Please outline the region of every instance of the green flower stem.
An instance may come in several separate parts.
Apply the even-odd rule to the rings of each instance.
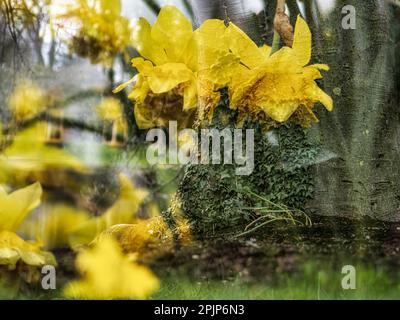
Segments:
[[[280,42],[281,38],[278,32],[276,31],[274,31],[273,41],[270,55],[274,54],[276,52],[280,49]]]

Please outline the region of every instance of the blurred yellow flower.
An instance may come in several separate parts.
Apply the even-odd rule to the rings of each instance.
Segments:
[[[299,16],[296,23],[292,48],[284,47],[270,56],[270,48],[265,46],[259,49],[241,30],[231,23],[228,28],[228,35],[231,40],[230,50],[240,58],[241,64],[236,70],[236,74],[229,86],[231,107],[240,111],[242,121],[248,116],[261,120],[271,119],[279,123],[285,122],[290,119],[307,128],[313,122],[318,121],[312,110],[316,103],[321,102],[330,112],[334,106],[331,97],[318,87],[315,80],[323,77],[319,70],[329,70],[328,65],[318,64],[306,66],[311,60],[311,32],[305,21]]]
[[[123,111],[123,107],[119,100],[111,97],[106,97],[108,98],[104,98],[97,106],[96,109],[97,113],[102,120],[109,121],[115,121],[120,119],[124,117]]]
[[[39,239],[43,246],[49,249],[67,247],[69,244],[68,238],[71,231],[84,222],[91,218],[89,213],[83,210],[80,210],[65,204],[56,204],[52,205],[46,205],[42,207],[41,214],[37,217],[31,219],[27,219],[23,224],[19,230],[31,238]]]
[[[56,261],[53,255],[49,252],[44,251],[40,250],[41,244],[38,243],[25,241],[13,232],[7,231],[0,231],[0,266],[6,266],[10,270],[14,270],[18,262],[21,262],[25,264],[30,267],[41,267],[45,265],[56,265]]]
[[[151,249],[155,249],[159,250],[161,245],[165,249],[171,248],[173,244],[173,235],[161,216],[158,216],[143,220],[138,220],[134,223],[130,224],[120,224],[112,226],[101,233],[94,241],[94,243],[98,243],[108,238],[112,238],[117,241],[125,253],[134,253],[138,255],[149,253]]]
[[[131,40],[131,30],[129,24],[129,20],[121,15],[121,4],[120,0],[76,0],[72,6],[69,6],[67,14],[61,15],[61,18],[65,18],[72,19],[78,22],[80,26],[79,33],[74,37],[70,46],[73,51],[80,56],[89,58],[93,64],[101,63],[107,66],[112,66],[114,59],[117,54],[124,52]]]
[[[98,217],[94,217],[77,226],[71,233],[69,237],[70,244],[73,249],[81,245],[88,244],[99,234],[104,230],[114,225],[118,224],[131,223],[137,220],[135,216],[144,200],[148,194],[147,190],[136,188],[131,180],[123,174],[119,174],[120,194],[118,198],[112,206],[102,215]]]
[[[46,178],[45,170],[58,169],[62,170],[67,169],[83,172],[87,171],[86,166],[73,156],[61,148],[50,146],[46,144],[47,134],[47,130],[46,123],[42,122],[38,122],[33,125],[19,131],[13,139],[12,143],[3,150],[0,154],[0,181],[14,181],[21,182],[28,178],[41,181]]]
[[[49,264],[55,265],[56,263],[52,253],[40,251],[40,244],[25,241],[15,233],[28,214],[40,204],[40,200],[42,193],[40,183],[36,183],[8,194],[0,186],[0,266],[5,266],[12,271],[20,261],[30,267],[37,267]]]
[[[39,86],[32,82],[28,80],[20,80],[16,85],[9,99],[9,106],[14,118],[17,122],[28,120],[34,117],[45,110],[47,106],[46,96],[43,90]]]
[[[64,291],[65,297],[80,299],[121,299],[125,298],[132,299],[146,299],[159,288],[159,281],[155,275],[147,268],[129,260],[129,258],[123,255],[119,246],[114,240],[108,238],[100,242],[92,249],[81,252],[78,256],[76,262],[76,266],[83,276],[82,279],[71,282],[65,287]]]
[[[180,208],[180,204],[175,195],[170,207],[174,223],[171,227],[165,222],[165,218],[158,211],[151,214],[149,219],[138,219],[130,224],[123,224],[113,225],[99,234],[93,242],[95,244],[100,242],[108,238],[112,238],[118,242],[124,253],[134,254],[135,256],[142,257],[154,256],[159,254],[161,255],[170,250],[173,250],[177,239],[181,245],[189,245],[192,241],[192,236],[190,224],[186,218],[184,217]]]
[[[104,121],[112,126],[112,131],[111,135],[112,135],[111,139],[116,139],[116,135],[122,135],[126,136],[128,128],[127,126],[127,122],[125,118],[123,110],[123,106],[119,100],[111,97],[104,98],[97,106],[96,110],[99,117]]]
[[[211,107],[216,105],[219,99],[219,94],[215,91],[226,85],[226,78],[223,74],[229,64],[222,54],[227,53],[215,49],[212,45],[204,45],[204,42],[213,42],[217,32],[225,28],[223,20],[214,20],[203,25],[193,33],[191,22],[175,7],[171,6],[165,6],[161,10],[155,23],[152,27],[146,19],[141,18],[133,31],[134,46],[139,52],[143,58],[133,58],[132,65],[140,72],[133,78],[113,91],[118,92],[133,82],[135,83],[129,98],[135,100],[135,117],[139,127],[143,129],[161,126],[167,126],[169,120],[177,120],[179,128],[190,127],[194,121],[195,109],[202,103],[206,103]],[[210,31],[210,24],[218,28]]]
[[[39,183],[35,183],[31,185],[22,189],[17,190],[10,194],[7,194],[5,190],[0,186],[0,230],[16,231],[22,222],[30,212],[38,206],[39,206],[42,193],[41,187]]]

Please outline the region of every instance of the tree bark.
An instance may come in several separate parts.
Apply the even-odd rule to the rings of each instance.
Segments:
[[[334,99],[335,107],[332,113],[320,112],[320,124],[315,130],[324,146],[337,155],[335,159],[314,167],[315,187],[315,198],[309,206],[320,214],[349,216],[359,218],[370,216],[377,219],[390,220],[399,220],[400,195],[399,120],[399,57],[394,40],[398,42],[399,20],[395,18],[395,8],[380,0],[359,0],[352,2],[357,11],[356,30],[343,30],[341,23],[342,16],[341,9],[348,1],[340,1],[332,15],[330,26],[325,31],[334,28],[333,36],[325,43],[322,62],[329,64],[331,68],[324,81],[326,89]]]

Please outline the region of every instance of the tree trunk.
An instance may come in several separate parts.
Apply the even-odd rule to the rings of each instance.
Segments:
[[[400,193],[399,122],[399,18],[399,10],[381,0],[359,0],[351,2],[357,10],[356,30],[343,30],[341,23],[342,16],[341,9],[348,1],[340,1],[332,15],[330,27],[325,26],[325,34],[334,28],[331,38],[325,41],[323,58],[321,62],[328,63],[331,68],[325,79],[325,87],[334,99],[335,107],[332,113],[320,112],[320,124],[315,130],[325,148],[335,153],[337,158],[314,167],[315,189],[315,197],[309,206],[320,214],[349,216],[359,218],[370,216],[377,219],[392,220],[399,220]]]

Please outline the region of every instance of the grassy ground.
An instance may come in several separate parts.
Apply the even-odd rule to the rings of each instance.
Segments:
[[[400,238],[398,234],[398,226],[371,226],[361,229],[355,229],[350,225],[340,225],[340,220],[334,222],[339,231],[331,234],[321,227],[330,223],[327,221],[319,222],[315,220],[314,227],[291,234],[286,225],[271,227],[249,239],[227,239],[195,241],[189,246],[178,247],[172,252],[151,259],[146,262],[161,280],[161,288],[151,299],[400,299]],[[21,283],[0,287],[0,299],[52,299],[63,298],[59,290],[47,292],[39,288],[28,287]],[[57,274],[57,283],[58,289],[73,278],[73,253],[68,251],[61,251],[56,254],[60,265]],[[346,265],[354,266],[356,273],[356,289],[343,290],[342,285],[343,275],[342,268]],[[356,235],[361,234],[358,238],[349,240],[352,234]],[[374,234],[374,230],[380,230],[379,234]],[[367,242],[359,240],[366,238]]]
[[[244,281],[238,278],[231,281],[194,281],[184,277],[175,276],[164,279],[160,291],[155,295],[154,299],[256,299],[311,299],[315,300],[332,299],[400,299],[400,283],[387,274],[385,268],[380,268],[360,266],[356,266],[356,289],[344,290],[341,285],[343,275],[340,270],[334,270],[328,267],[320,268],[315,265],[309,264],[304,267],[302,271],[294,274],[286,274],[276,275],[272,280]]]
[[[196,279],[180,273],[170,274],[161,278],[161,288],[151,299],[221,299],[225,300],[234,299],[242,300],[251,299],[311,299],[315,300],[334,299],[400,299],[400,282],[394,277],[388,273],[386,267],[355,265],[356,271],[356,289],[344,290],[340,284],[344,275],[340,271],[326,265],[322,266],[312,263],[308,263],[302,267],[301,271],[277,274],[270,278],[257,280],[240,277],[230,280],[218,280]],[[0,299],[48,299],[61,298],[60,291],[46,292],[38,290],[19,292],[14,288],[2,286],[0,290]]]

